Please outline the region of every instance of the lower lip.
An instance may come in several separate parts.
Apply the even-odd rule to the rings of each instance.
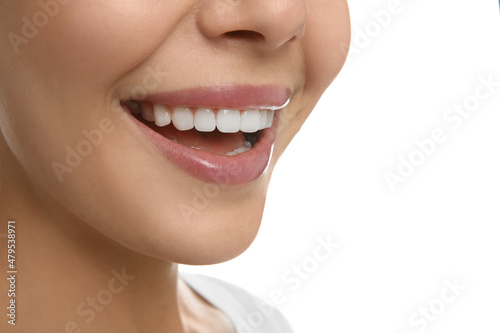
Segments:
[[[275,139],[276,129],[277,112],[275,112],[275,117],[272,127],[263,130],[261,136],[255,145],[248,151],[232,156],[222,155],[198,149],[191,148],[172,141],[166,138],[153,130],[133,117],[129,111],[124,110],[132,119],[146,137],[159,151],[168,160],[172,162],[185,171],[195,177],[204,181],[227,185],[247,184],[257,179],[263,175],[269,164]]]

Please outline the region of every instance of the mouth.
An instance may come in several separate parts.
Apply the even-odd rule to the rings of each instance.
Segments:
[[[256,109],[242,110],[202,107],[196,108],[181,106],[168,106],[161,104],[152,104],[148,102],[126,101],[126,105],[136,119],[164,137],[172,141],[194,149],[200,149],[205,151],[228,156],[234,156],[250,150],[259,140],[264,129],[272,127],[275,110],[260,110]]]
[[[290,95],[287,89],[271,86],[260,87],[246,86],[222,87],[193,89],[152,95],[140,100],[122,100],[121,105],[129,114],[141,131],[165,158],[193,176],[202,180],[227,185],[232,185],[248,183],[260,177],[265,171],[269,163],[275,139],[277,116],[290,100]]]

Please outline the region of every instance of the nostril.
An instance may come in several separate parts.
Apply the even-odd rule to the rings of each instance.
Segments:
[[[225,33],[225,36],[236,39],[261,40],[265,39],[264,38],[264,36],[260,33],[254,31],[248,30],[235,30],[237,31],[232,31]]]

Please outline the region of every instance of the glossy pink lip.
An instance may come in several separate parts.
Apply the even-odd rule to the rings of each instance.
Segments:
[[[141,131],[166,159],[170,161],[193,176],[204,181],[227,185],[233,185],[250,183],[260,177],[265,171],[270,161],[276,134],[278,115],[277,111],[271,128],[263,130],[260,139],[249,151],[233,156],[227,156],[188,147],[170,140],[158,133],[129,114]],[[278,109],[286,105],[290,98],[290,93],[288,89],[276,86],[221,86],[216,87],[206,87],[170,92],[158,93],[145,97],[143,101],[168,105],[174,105],[196,107],[247,109],[253,108],[272,109]]]
[[[240,109],[260,108],[271,109],[280,109],[288,103],[291,93],[286,87],[268,85],[266,86],[255,86],[245,85],[243,86],[215,86],[194,88],[171,92],[154,93],[143,99],[155,103],[170,105],[194,107],[204,107],[217,108],[222,107]]]

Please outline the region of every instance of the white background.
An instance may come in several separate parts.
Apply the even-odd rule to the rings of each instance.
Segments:
[[[495,0],[400,0],[400,9],[383,28],[370,13],[388,9],[390,0],[354,0],[350,2],[353,30],[352,50],[345,68],[324,96],[277,166],[271,185],[261,232],[252,247],[240,257],[228,263],[206,267],[182,267],[183,271],[193,271],[218,277],[236,284],[267,300],[274,288],[284,292],[286,301],[279,307],[288,318],[297,333],[370,332],[398,333],[431,332],[500,332],[500,292],[500,85],[455,129],[442,118],[447,110],[473,97],[482,77],[500,82],[500,11]],[[400,156],[407,159],[417,148],[415,141],[429,139],[434,128],[446,132],[446,141],[438,145],[419,167],[392,191],[384,177],[385,172],[397,172]],[[338,240],[340,247],[315,268],[312,259],[318,238]],[[293,264],[300,266],[305,262],[311,274],[300,279],[300,287],[293,291],[293,284],[284,280]],[[467,287],[458,297],[447,291],[446,279]],[[433,319],[422,320],[415,312],[428,307]],[[445,303],[441,300],[443,290],[452,301]],[[418,325],[409,321],[412,316],[421,320]],[[359,36],[369,28],[368,40]]]

